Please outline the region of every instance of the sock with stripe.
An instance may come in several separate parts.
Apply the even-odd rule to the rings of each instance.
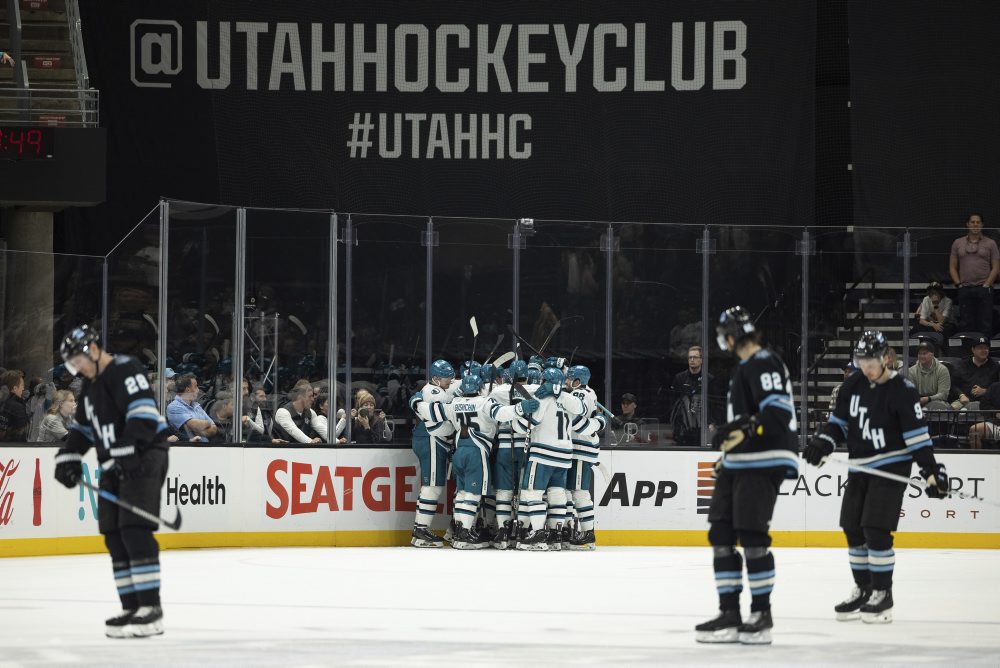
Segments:
[[[753,547],[745,549],[748,581],[751,594],[751,612],[766,611],[770,610],[770,595],[773,589],[775,577],[775,563],[773,554],[768,548]]]
[[[733,547],[719,546],[713,546],[714,559],[713,564],[717,590],[720,603],[720,610],[739,610],[739,599],[742,591],[743,561],[741,554]]]

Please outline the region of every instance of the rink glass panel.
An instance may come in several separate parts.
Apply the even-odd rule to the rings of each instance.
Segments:
[[[606,253],[602,248],[602,239],[607,233],[607,225],[585,223],[535,220],[533,234],[525,234],[520,257],[519,290],[520,304],[517,328],[522,337],[539,350],[559,319],[561,324],[543,351],[546,357],[557,356],[589,367],[592,373],[590,384],[597,391],[600,401],[604,399],[606,343],[605,327],[606,317],[605,291],[606,269]]]
[[[0,335],[0,368],[23,370],[26,391],[34,392],[40,380],[54,380],[57,388],[64,390],[72,379],[63,371],[59,350],[62,338],[74,327],[84,323],[99,329],[101,319],[103,258],[98,257],[29,252],[3,251],[0,255],[0,297],[2,305]]]
[[[329,293],[331,287],[329,273],[330,213],[309,211],[246,209],[246,244],[244,316],[244,350],[243,373],[251,389],[263,388],[267,395],[261,413],[271,415],[286,400],[288,391],[300,380],[308,380],[325,395],[329,395],[328,385]],[[241,415],[246,401],[239,392],[235,415]],[[245,427],[242,436],[247,441],[248,435]]]
[[[105,334],[110,351],[135,357],[157,377],[157,339],[159,327],[160,265],[161,252],[159,211],[156,210],[120,241],[107,257],[108,288],[106,305],[107,313],[107,326]],[[154,382],[153,387],[158,389],[158,383]]]
[[[171,201],[169,205],[168,236],[168,267],[167,324],[160,329],[167,335],[167,357],[164,364],[178,374],[195,373],[199,384],[199,396],[197,400],[214,420],[223,403],[218,400],[220,392],[232,393],[234,385],[234,375],[231,354],[233,339],[233,313],[235,298],[236,208]],[[174,395],[169,385],[163,410]],[[226,438],[225,427],[220,427],[218,438]]]
[[[411,391],[420,388],[425,381],[426,277],[426,247],[421,243],[426,227],[427,218],[391,217],[352,215],[350,223],[354,241],[344,252],[351,254],[350,274],[340,292],[346,300],[349,286],[351,297],[347,304],[351,311],[351,327],[347,330],[347,319],[341,321],[340,347],[346,353],[346,337],[351,336],[351,381],[347,410],[354,406],[357,392],[362,389],[371,393],[387,416],[386,426],[391,440],[408,442],[411,422],[407,400]],[[342,216],[340,225],[348,225]]]
[[[696,445],[700,440],[700,411],[693,397],[672,396],[670,390],[674,376],[687,368],[688,346],[701,344],[702,276],[702,256],[696,251],[704,230],[702,226],[624,224],[614,226],[612,333],[612,384],[606,406],[618,415],[622,409],[622,394],[629,393],[636,395],[636,414],[640,420],[638,428],[624,427],[607,434],[610,443],[625,445],[641,444],[656,447],[676,445],[675,436],[680,436],[686,445]],[[716,410],[725,397],[713,396],[712,401]],[[597,392],[605,400],[602,386]]]
[[[508,244],[514,223],[509,220],[486,220],[434,219],[437,246],[434,247],[433,262],[432,357],[445,359],[454,365],[458,373],[461,362],[471,359],[473,344],[473,334],[469,319],[475,316],[479,332],[475,353],[476,361],[483,363],[501,333],[504,339],[494,357],[512,349],[512,337],[507,326],[510,322],[514,288],[513,253]]]

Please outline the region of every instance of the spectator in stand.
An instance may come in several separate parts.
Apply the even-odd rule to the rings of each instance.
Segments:
[[[322,443],[326,436],[318,431],[317,416],[311,407],[314,399],[314,392],[308,381],[299,381],[288,393],[288,402],[277,410],[275,414],[273,429],[273,436],[290,443],[300,443],[315,444]]]
[[[52,402],[41,423],[36,441],[46,443],[52,443],[65,440],[68,435],[70,427],[73,423],[77,405],[74,395],[67,390],[58,390],[54,393]]]
[[[908,378],[917,388],[921,406],[926,410],[947,410],[951,407],[947,402],[951,387],[951,378],[947,368],[935,358],[935,349],[933,344],[927,341],[922,341],[917,349],[917,363],[910,367],[908,371]]]
[[[261,438],[265,433],[263,415],[260,406],[250,397],[250,383],[248,379],[244,378],[241,385],[242,438],[243,442],[248,442],[251,438],[251,434]]]
[[[352,417],[353,421],[351,435],[353,443],[368,443],[373,444],[387,442],[391,437],[386,426],[385,415],[384,411],[376,411],[376,404],[373,394],[363,389],[356,394],[355,404],[356,408],[352,410]]]
[[[28,411],[31,421],[28,440],[37,443],[40,426],[52,401],[55,390],[54,383],[47,383],[41,378],[36,377],[27,385],[26,396]]]
[[[973,212],[966,222],[967,234],[955,240],[951,248],[949,269],[951,277],[958,290],[958,304],[960,309],[961,327],[963,331],[979,332],[989,337],[993,334],[992,319],[993,300],[992,285],[1000,273],[1000,253],[995,242],[982,234],[983,225],[982,216]]]
[[[4,51],[0,51],[0,64],[10,65],[12,68],[15,64],[15,60],[11,57],[9,53]]]
[[[619,441],[632,442],[639,442],[638,435],[640,418],[637,413],[637,403],[636,396],[631,393],[624,393],[621,399],[621,412],[611,420],[612,427],[617,430],[623,430],[623,434],[618,436]]]
[[[952,404],[952,408],[967,410],[979,410],[979,402],[994,382],[1000,381],[1000,364],[990,357],[990,340],[985,337],[980,337],[973,344],[971,358],[964,359],[954,366],[952,379],[953,393],[957,393],[957,398]]]
[[[886,353],[888,360],[888,368],[898,372],[903,370],[903,363],[901,359],[899,359],[898,354],[894,347],[889,346]]]
[[[701,444],[701,425],[702,381],[703,359],[701,345],[689,346],[687,353],[688,369],[680,372],[674,378],[670,389],[672,408],[670,413],[674,439],[677,445],[697,447]],[[714,376],[709,373],[708,380],[711,395],[716,394],[712,390],[715,384]],[[710,410],[709,419],[709,428],[711,429],[716,418]]]
[[[0,406],[0,442],[27,442],[30,425],[30,418],[27,407],[27,403],[23,396],[25,392],[25,383],[23,371],[13,369],[4,372],[0,377],[0,385],[7,390],[8,396]]]
[[[936,341],[939,346],[943,344],[954,331],[954,325],[952,301],[945,295],[943,285],[936,281],[930,283],[927,288],[927,294],[923,299],[915,314],[917,322],[911,333],[911,337],[923,332],[934,332]]]
[[[322,431],[328,431],[329,407],[330,407],[328,394],[319,394],[314,402],[313,408],[317,415],[317,424],[323,426]],[[335,427],[334,440],[338,443],[346,443],[346,438],[342,436],[346,426],[346,415],[345,410],[341,409],[337,411],[337,421]],[[318,432],[321,429],[317,428]]]
[[[993,412],[987,420],[974,424],[969,430],[969,447],[973,449],[980,449],[984,447],[984,442],[993,447],[997,446],[996,442],[1000,437],[1000,426],[998,422],[1000,418],[1000,381],[991,385],[979,401],[980,410],[986,412]]]
[[[838,396],[843,383],[857,368],[852,360],[847,361],[842,367],[843,373],[843,380],[832,389],[828,410],[831,415],[835,409]]]
[[[175,380],[177,394],[167,407],[167,419],[170,424],[184,440],[192,442],[205,442],[218,435],[219,429],[197,400],[199,389],[197,378],[194,374],[180,374]]]

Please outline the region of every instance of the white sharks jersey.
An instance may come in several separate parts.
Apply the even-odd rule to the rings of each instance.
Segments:
[[[597,407],[597,395],[590,387],[582,387],[571,391],[572,395],[580,399],[584,407],[584,412],[573,418],[571,425],[573,449],[573,458],[593,463],[597,463],[599,455],[600,443],[599,432],[605,428],[607,423],[606,418]]]
[[[573,418],[584,413],[585,407],[579,398],[567,390],[561,391],[558,397],[549,396],[539,400],[540,406],[538,410],[526,417],[520,418],[514,422],[514,430],[526,433],[530,430],[529,451],[529,461],[560,468],[570,468],[573,456],[573,448],[571,427]]]
[[[428,382],[420,391],[424,401],[418,405],[416,411],[430,435],[445,440],[451,440],[455,432],[455,428],[445,413],[444,406],[452,401],[453,395],[449,389],[445,390]]]
[[[498,422],[508,422],[519,414],[515,406],[502,406],[492,397],[475,396],[467,397],[454,397],[451,403],[443,406],[444,411],[460,438],[469,438],[479,448],[489,453],[496,435]]]

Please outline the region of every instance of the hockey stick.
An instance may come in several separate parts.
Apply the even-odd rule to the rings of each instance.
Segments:
[[[511,361],[517,356],[513,351],[508,351],[502,355],[492,362],[493,365],[498,368]]]
[[[576,346],[573,350],[566,364],[567,368],[573,367],[572,366],[572,362],[579,347],[580,346]]]
[[[561,326],[561,321],[557,320],[547,337],[539,349],[537,354],[541,357],[545,356],[542,354],[551,340],[554,334],[558,331]]]
[[[615,420],[616,417],[611,411],[599,402],[595,400],[595,406],[608,416]]]
[[[504,338],[504,334],[500,334],[496,342],[490,351],[484,363],[484,364],[489,363],[496,351],[498,349]]]
[[[475,350],[479,332],[475,316],[472,316],[469,321],[469,323],[473,333],[473,337],[472,353],[470,359],[474,361],[475,359]]]
[[[514,329],[512,325],[508,325],[508,329],[521,345],[525,347],[530,351],[541,358],[541,355],[537,349],[536,349],[522,337]]]
[[[920,479],[915,480],[911,478],[886,472],[876,468],[853,464],[848,461],[828,457],[824,457],[822,463],[832,463],[851,470],[914,486],[920,488],[917,483]],[[992,502],[977,496],[958,491],[949,491],[948,497],[956,497],[962,499],[973,500],[993,506],[1000,507],[1000,503]]]
[[[95,492],[102,498],[146,520],[166,527],[175,531],[180,529],[182,519],[179,507],[177,509],[177,515],[173,522],[157,516],[122,499],[110,492],[83,480],[79,480],[78,484],[85,488]]]

